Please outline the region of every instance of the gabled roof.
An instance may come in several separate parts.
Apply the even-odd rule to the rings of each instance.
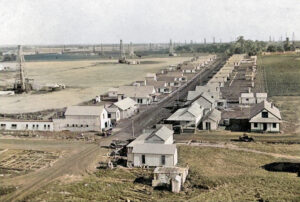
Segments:
[[[267,98],[267,93],[256,93],[256,97],[259,98]]]
[[[244,98],[254,98],[254,93],[241,93],[241,97]]]
[[[274,115],[276,117],[281,120],[281,115],[279,109],[273,105],[274,104],[268,102],[268,101],[265,100],[257,104],[251,108],[250,117],[251,118],[252,118],[262,111],[265,110],[266,110],[270,113]]]
[[[65,115],[83,115],[96,116],[100,116],[104,108],[104,106],[71,106],[69,107],[68,107],[65,113]]]
[[[117,88],[111,87],[113,88],[109,88],[108,91],[109,92],[117,92],[118,90],[118,88]]]
[[[167,81],[162,81],[150,80],[146,80],[146,86],[154,86],[156,88],[164,87],[166,82]]]
[[[156,136],[163,140],[164,141],[168,140],[172,135],[173,137],[173,132],[174,134],[173,130],[172,130],[165,126],[161,126],[161,127],[151,133],[146,139],[147,140],[149,140],[151,137]]]
[[[161,75],[157,77],[157,81],[164,81],[170,83],[175,81],[175,77],[168,76],[164,76],[167,74],[162,74],[164,75]]]
[[[193,103],[190,107],[184,108],[179,109],[168,118],[167,120],[172,121],[194,121],[195,119],[196,118],[201,117],[203,114],[203,108],[197,103]]]
[[[133,149],[132,153],[145,154],[171,154],[169,155],[175,154],[176,150],[176,145],[174,144],[156,144],[146,143],[144,144],[139,144],[134,146]]]
[[[175,72],[169,72],[166,74],[165,75],[165,76],[176,77],[176,78],[183,77],[183,73],[178,71],[173,71]]]
[[[137,104],[134,100],[129,97],[126,98],[115,103],[113,104],[122,110],[126,110],[130,108],[136,106],[134,105],[138,105]]]
[[[208,113],[204,118],[204,120],[209,119],[214,121],[217,122],[221,120],[221,111],[217,110],[218,109],[214,109]]]
[[[200,98],[203,98],[208,102],[212,104],[216,103],[215,102],[215,101],[208,92],[203,92],[202,94],[198,96],[199,97],[194,99],[197,99],[198,104],[201,106]]]
[[[156,92],[154,86],[121,86],[120,88],[119,86],[118,94],[122,94],[126,96],[127,97],[149,97]]]

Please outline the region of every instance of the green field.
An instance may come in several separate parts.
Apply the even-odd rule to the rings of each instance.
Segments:
[[[179,146],[179,164],[183,166],[188,164],[190,168],[189,175],[182,192],[177,195],[165,190],[155,190],[150,186],[151,180],[151,170],[119,168],[112,170],[99,170],[93,175],[86,178],[80,182],[75,182],[68,184],[61,182],[53,183],[30,196],[27,200],[34,201],[60,201],[64,200],[73,201],[86,201],[90,200],[97,201],[111,201],[124,200],[143,201],[147,200],[154,201],[176,201],[180,200],[203,201],[255,201],[259,200],[280,201],[299,201],[300,189],[299,179],[295,173],[279,172],[274,172],[266,171],[262,166],[271,163],[284,161],[284,160],[265,155],[219,148]],[[141,177],[145,178],[143,183],[134,181]]]
[[[268,56],[260,56],[258,59],[258,68],[263,68],[265,79],[265,85],[268,93],[270,97],[273,96],[283,96],[296,95],[300,95],[300,55],[272,55]]]

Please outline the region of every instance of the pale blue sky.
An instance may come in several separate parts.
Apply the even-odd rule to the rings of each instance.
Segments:
[[[1,24],[0,39],[0,45],[7,44],[56,44],[117,43],[121,37],[125,42],[131,41],[135,43],[166,42],[171,38],[175,41],[193,41],[201,42],[205,36],[208,41],[212,41],[212,37],[216,36],[216,41],[228,41],[240,35],[253,39],[267,40],[271,34],[277,40],[281,35],[285,38],[286,32],[290,37],[295,31],[296,39],[300,38],[300,0],[294,0],[181,0],[63,0],[0,0],[0,20]]]

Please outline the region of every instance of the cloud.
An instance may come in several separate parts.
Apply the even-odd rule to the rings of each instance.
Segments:
[[[228,41],[240,35],[253,39],[267,40],[271,34],[277,40],[282,34],[284,38],[286,33],[291,36],[292,32],[300,33],[300,12],[296,9],[300,9],[300,1],[294,0],[288,0],[284,1],[278,0],[269,1],[265,0],[213,0],[209,1],[203,0],[119,0],[48,0],[0,0],[0,20],[2,24],[0,34],[0,44],[56,44],[117,43],[121,37],[126,42],[131,41],[135,43],[148,42],[166,42],[171,38],[175,41],[188,41],[192,40],[200,42],[205,38],[210,42],[215,35],[216,40]]]

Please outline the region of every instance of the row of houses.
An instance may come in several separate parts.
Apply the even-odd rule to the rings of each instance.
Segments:
[[[243,77],[238,79],[243,79],[245,84],[250,82],[252,84],[246,88],[248,88],[248,92],[242,91],[243,88],[239,88],[241,92],[238,100],[238,104],[233,104],[233,108],[225,112],[230,114],[232,110],[233,112],[229,120],[230,124],[234,129],[236,125],[237,130],[249,130],[253,132],[280,132],[280,124],[282,121],[281,115],[279,109],[270,102],[268,100],[267,93],[255,92],[257,93],[251,92],[251,89],[254,88],[254,82],[256,74],[257,56],[253,56],[249,57],[245,55],[236,55],[234,61],[228,62],[231,64],[239,64],[235,67],[242,72]],[[240,83],[239,83],[241,85],[245,85]]]
[[[140,105],[148,105],[158,101],[164,95],[170,94],[192,78],[202,69],[208,64],[212,62],[217,57],[214,55],[207,55],[209,56],[197,57],[190,61],[177,65],[172,65],[164,69],[157,73],[148,73],[146,76],[144,81],[137,81],[129,86],[121,86],[118,88],[112,88],[108,90],[107,97],[114,101],[98,106],[71,106],[66,109],[63,118],[48,120],[12,120],[4,119],[0,120],[0,129],[5,130],[20,130],[53,131],[82,131],[103,131],[109,129],[122,119],[129,118],[138,112]],[[100,101],[99,96],[96,100]]]
[[[146,105],[152,104],[153,102],[157,102],[169,94],[173,92],[193,78],[198,73],[204,69],[211,62],[216,59],[216,55],[200,56],[196,60],[184,62],[178,65],[171,65],[163,69],[156,73],[147,73],[147,74],[144,80],[134,82],[130,85],[126,86],[121,86],[117,88],[110,88],[107,94],[102,96],[103,99],[115,100],[119,101],[128,97],[129,97],[135,101],[139,104]]]
[[[184,132],[193,132],[197,129],[206,130],[216,130],[221,120],[221,113],[220,109],[223,109],[227,107],[227,100],[222,98],[221,87],[223,87],[225,82],[228,80],[235,66],[239,65],[241,56],[239,55],[235,55],[230,58],[222,68],[210,79],[206,85],[202,86],[196,86],[196,90],[188,92],[186,106],[179,109],[168,118],[165,122],[172,124],[175,131],[179,133]]]

